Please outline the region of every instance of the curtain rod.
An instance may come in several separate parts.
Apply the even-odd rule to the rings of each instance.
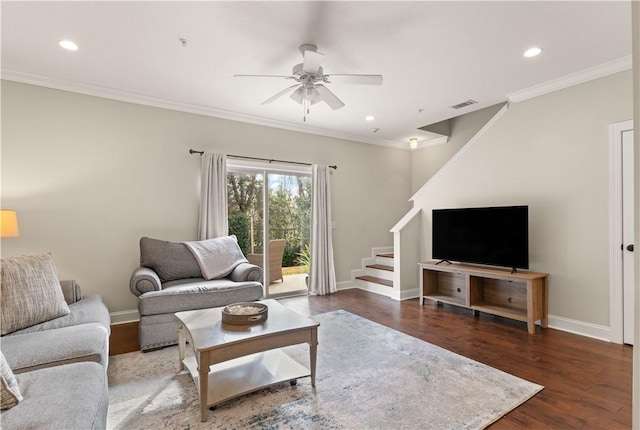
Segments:
[[[228,154],[227,156],[233,158],[252,160],[265,161],[270,162],[268,163],[276,162],[292,164],[301,165],[311,166],[313,164],[309,163],[299,162],[282,160],[254,157],[235,155]],[[196,154],[203,155],[205,151],[200,151],[192,149],[188,149],[190,154]],[[337,165],[329,165],[328,167],[333,168],[331,169],[337,170]]]

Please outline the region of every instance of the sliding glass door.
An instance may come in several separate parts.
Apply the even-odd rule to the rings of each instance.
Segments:
[[[257,261],[255,255],[263,255],[263,230],[264,211],[263,202],[264,174],[260,172],[244,171],[229,171],[227,175],[228,207],[228,217],[229,233],[236,236],[240,247],[247,258]]]
[[[228,189],[229,234],[235,234],[242,249],[250,262],[262,266],[264,274],[265,293],[267,297],[274,297],[307,293],[306,277],[308,272],[311,208],[311,176],[308,168],[292,170],[290,166],[276,166],[257,163],[230,164],[228,168],[227,184]]]

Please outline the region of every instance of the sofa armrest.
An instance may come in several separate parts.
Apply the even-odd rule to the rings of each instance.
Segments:
[[[234,269],[228,277],[233,281],[238,282],[254,281],[261,282],[262,280],[263,273],[262,269],[258,266],[253,264],[247,263],[242,263],[237,266]]]
[[[82,295],[80,287],[75,280],[60,280],[60,284],[62,289],[65,301],[69,304],[73,304],[82,299]]]
[[[247,254],[246,257],[249,263],[257,266],[262,267],[263,263],[263,254]]]
[[[158,275],[153,269],[142,267],[138,267],[133,272],[130,279],[130,290],[134,295],[139,296],[147,292],[154,291],[160,291],[162,288],[162,284]]]

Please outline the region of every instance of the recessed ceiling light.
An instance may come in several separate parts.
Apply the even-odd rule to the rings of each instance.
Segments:
[[[78,45],[72,41],[68,40],[62,40],[58,42],[59,46],[67,50],[73,51],[77,51],[78,49]]]
[[[528,58],[537,56],[538,55],[543,51],[543,49],[539,47],[532,47],[525,51],[524,56]]]
[[[373,115],[369,115],[365,117],[366,122],[367,121],[371,121],[375,120],[375,117]]]

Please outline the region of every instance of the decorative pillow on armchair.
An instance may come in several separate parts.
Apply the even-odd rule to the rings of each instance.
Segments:
[[[66,315],[70,312],[60,285],[56,268],[51,255],[45,253],[36,255],[7,258],[1,260],[1,313],[0,317],[1,333],[3,335]]]
[[[179,279],[196,278],[203,277],[199,266],[192,254],[183,243],[178,243],[144,237],[140,239],[140,265],[154,270],[158,275],[162,282],[166,282]]]

